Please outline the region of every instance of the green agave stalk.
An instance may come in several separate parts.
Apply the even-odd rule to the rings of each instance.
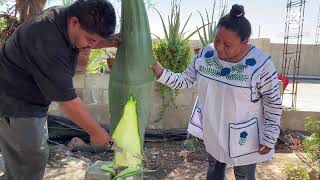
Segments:
[[[150,99],[154,78],[153,73],[148,66],[154,62],[154,58],[152,52],[152,44],[148,18],[145,6],[143,0],[122,0],[121,38],[122,42],[118,48],[114,65],[112,67],[109,84],[109,102],[110,124],[111,133],[113,133],[124,111],[123,110],[126,103],[130,96],[132,95],[137,103],[138,126],[139,136],[140,134],[141,147],[143,147],[144,135],[149,111]],[[134,143],[128,139],[125,143],[130,144]],[[125,131],[132,131],[130,128]]]
[[[112,136],[112,138],[118,147],[124,149],[120,152],[115,151],[114,161],[113,164],[114,168],[125,167],[131,167],[133,168],[141,166],[142,162],[142,147],[140,141],[140,136],[138,124],[137,103],[134,99],[134,97],[130,96],[129,100],[126,104],[124,108],[123,114]]]
[[[122,116],[116,128],[113,133],[112,138],[115,144],[119,148],[115,152],[113,162],[112,164],[105,164],[100,167],[101,170],[105,171],[110,173],[113,178],[113,180],[118,179],[141,179],[144,172],[145,172],[142,166],[142,146],[140,140],[140,136],[138,124],[137,103],[132,95],[130,97],[124,108]]]

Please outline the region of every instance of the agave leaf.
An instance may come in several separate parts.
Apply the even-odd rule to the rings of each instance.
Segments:
[[[214,20],[215,9],[216,5],[216,1],[214,1],[213,8],[212,8],[211,21],[212,23]]]
[[[214,41],[217,29],[216,27],[216,23],[214,20],[215,11],[216,7],[216,0],[215,0],[212,9],[211,17],[210,19],[209,13],[206,8],[205,11],[205,15],[208,27],[207,28],[205,27],[202,29],[203,33],[202,31],[202,35],[200,31],[198,34],[202,44],[205,46],[205,45]],[[227,6],[226,2],[224,2],[220,1],[221,5],[223,8],[224,9],[220,12],[219,17],[220,19],[225,14],[225,10]],[[199,14],[201,18],[203,25],[206,23],[204,23],[205,21],[204,16],[198,11]]]
[[[169,34],[169,38],[168,42],[172,42],[173,40],[173,25],[171,24],[173,24],[169,16],[168,17],[168,21],[169,25],[168,30]]]
[[[107,172],[111,173],[111,174],[113,178],[116,174],[116,172],[112,165],[113,164],[107,164],[109,165],[102,164],[104,165],[101,165],[100,169]]]
[[[186,27],[192,15],[192,13],[191,13],[188,18],[183,27],[180,33],[180,38],[183,38],[183,34]]]
[[[197,31],[201,42],[204,47],[206,44],[203,38],[200,33],[200,31]]]
[[[145,171],[141,168],[136,168],[132,167],[134,168],[130,167],[132,168],[128,168],[122,171],[116,176],[112,179],[115,180],[119,178],[129,177],[141,174]]]
[[[203,31],[204,39],[207,44],[207,38],[208,40],[207,35],[206,29],[204,26]],[[201,13],[199,11],[201,18],[203,26],[205,23],[204,19]]]
[[[159,36],[153,33],[150,33],[154,36],[160,41],[161,39]]]
[[[173,37],[175,43],[176,39],[177,41],[179,37],[180,21],[180,8],[177,7],[177,13],[175,17],[175,23],[174,23],[175,25],[173,29]]]
[[[172,36],[172,42],[174,42],[178,41],[179,36],[180,22],[180,14],[177,14],[175,18],[174,27],[173,25],[172,34],[173,38]]]
[[[181,1],[173,0],[171,2],[172,9],[171,7],[171,12],[167,19],[169,25],[167,29],[164,25],[163,27],[165,32],[168,32],[168,38],[166,38],[167,41],[170,47],[175,45],[185,40],[188,40],[194,33],[189,37],[189,35],[186,39],[184,36],[185,34],[185,29],[192,15],[192,12],[189,16],[187,20],[184,24],[180,32],[181,22],[181,15],[180,17],[181,10],[180,5]],[[159,14],[162,21],[163,21],[162,16],[157,9],[158,14]]]
[[[213,42],[214,38],[213,27],[213,21],[210,21],[208,12],[206,9],[207,20],[209,24],[210,22],[210,25],[208,25],[208,39],[207,43]],[[212,13],[213,15],[214,13],[214,9]]]
[[[197,30],[198,31],[208,25],[209,24],[206,24],[202,26],[191,33],[185,38],[183,39],[189,40],[196,32],[197,34]]]
[[[158,10],[156,8],[156,10],[160,17],[162,22],[162,24],[164,31],[166,40],[169,40],[169,38],[167,30],[163,19],[162,16]]]

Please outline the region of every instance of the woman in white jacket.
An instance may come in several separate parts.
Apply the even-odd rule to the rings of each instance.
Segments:
[[[234,173],[237,180],[255,180],[255,174],[256,164],[271,159],[274,152],[274,148],[280,131],[280,121],[282,110],[280,93],[276,70],[272,62],[271,57],[265,54],[259,49],[248,43],[249,38],[251,34],[251,27],[250,22],[244,17],[245,13],[242,5],[233,5],[230,13],[221,18],[217,26],[218,30],[214,42],[204,47],[193,59],[191,63],[185,71],[181,73],[174,73],[166,69],[163,69],[159,63],[151,65],[157,77],[157,81],[174,89],[188,88],[196,84],[198,87],[198,96],[187,131],[203,140],[207,151],[209,155],[209,165],[207,177],[208,180],[223,180],[225,175],[225,170],[226,164],[234,165]]]

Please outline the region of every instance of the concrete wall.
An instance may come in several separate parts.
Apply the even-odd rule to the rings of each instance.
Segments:
[[[77,74],[74,78],[74,84],[77,94],[88,105],[89,109],[95,118],[102,124],[108,124],[109,119],[108,106],[108,90],[109,74],[98,75],[90,74]],[[196,88],[181,90],[177,99],[177,108],[172,108],[166,113],[164,118],[160,121],[158,121],[161,107],[161,98],[156,86],[154,92],[152,95],[152,103],[150,107],[149,121],[148,128],[155,129],[186,128],[188,123],[197,93]],[[304,75],[319,76],[320,74],[320,46],[303,45],[302,51],[303,49],[301,68],[300,72]],[[271,44],[269,39],[259,39],[257,40],[251,40],[251,43],[254,44],[265,52],[273,57],[273,60],[279,72],[281,72],[282,50],[282,44]],[[281,124],[282,128],[287,129],[295,129],[302,130],[304,126],[304,118],[311,113],[303,113],[292,111],[290,112],[284,112]],[[49,110],[49,114],[58,115],[62,115],[56,103],[52,103]],[[199,41],[191,41],[191,48],[201,47],[201,45]],[[315,113],[310,115],[317,115]]]
[[[316,120],[320,119],[320,112],[304,111],[295,111],[291,110],[293,111],[283,111],[281,122],[281,127],[282,129],[293,130],[304,130],[304,126],[306,122],[306,117],[311,117],[312,120]]]
[[[81,98],[88,107],[91,113],[99,122],[103,124],[107,124],[109,115],[108,110],[108,89],[109,75],[82,74],[77,74],[74,78],[74,86],[76,90],[77,95]],[[63,115],[58,106],[57,103],[54,102],[50,105],[49,110],[49,114],[63,116]]]
[[[158,86],[158,84],[154,84],[154,91],[152,95],[152,102],[150,106],[150,110],[148,126],[149,129],[163,129],[182,128],[186,128],[190,117],[197,94],[197,90],[196,87],[188,89],[180,90],[176,100],[177,108],[173,107],[168,110],[163,119],[159,122],[159,115],[161,107],[161,98]],[[88,74],[77,74],[74,78],[74,85],[78,95],[85,103],[88,107],[90,112],[101,124],[109,124],[108,101],[108,90],[109,74],[100,75]],[[288,112],[283,112],[283,115],[281,123],[281,127],[285,129],[290,129],[303,130],[304,128],[305,117],[310,116],[316,118],[320,118],[320,113],[314,112],[286,111]],[[49,114],[61,116],[64,116],[58,106],[54,101],[49,108]]]
[[[302,45],[301,47],[302,53],[301,51],[300,64],[300,75],[309,76],[320,76],[320,46],[312,45]],[[278,71],[278,73],[281,73],[281,69],[283,56],[283,48],[284,50],[283,44],[274,43],[270,43],[270,39],[254,39],[250,41],[250,42],[258,47],[271,56],[274,63]],[[296,45],[289,45],[288,48],[288,52],[292,52],[296,50]],[[293,66],[293,59],[290,65]],[[294,59],[293,55],[291,58]]]
[[[160,122],[159,119],[159,115],[161,107],[161,102],[162,100],[160,94],[159,89],[155,83],[154,90],[152,96],[152,102],[150,106],[150,110],[148,128],[153,129],[186,128],[188,123],[196,96],[196,88],[181,90],[176,100],[177,108],[171,107]],[[74,86],[78,95],[87,105],[91,113],[100,123],[105,124],[109,124],[108,101],[108,90],[109,74],[98,75],[90,74],[77,74],[74,78]],[[49,114],[63,116],[57,104],[58,103],[53,102],[49,109]]]
[[[310,76],[320,76],[320,46],[312,45],[302,45],[301,49],[302,51],[301,55],[300,72],[301,75]],[[283,56],[283,48],[284,50],[283,44],[275,43],[271,43],[269,38],[261,38],[259,39],[252,39],[251,38],[250,43],[254,45],[260,49],[267,54],[271,56],[274,63],[278,71],[278,73],[281,73],[281,69]],[[198,41],[191,41],[190,44],[191,48],[201,47],[201,43]],[[289,45],[288,48],[288,52],[292,52],[296,49],[296,45]],[[293,65],[293,62],[290,64]]]

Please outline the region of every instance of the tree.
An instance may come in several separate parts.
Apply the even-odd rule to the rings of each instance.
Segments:
[[[6,40],[14,31],[20,24],[28,20],[42,11],[46,2],[46,0],[18,0],[14,1],[16,2],[12,7],[11,3],[9,8],[9,4],[8,1],[4,0],[0,0],[0,6],[6,5],[8,8],[7,7],[7,12],[1,12],[0,15],[0,48],[2,45]]]
[[[43,9],[46,2],[46,0],[16,0],[16,8],[19,13],[20,17],[20,19],[19,19],[21,23],[28,20],[34,16],[40,13]]]

